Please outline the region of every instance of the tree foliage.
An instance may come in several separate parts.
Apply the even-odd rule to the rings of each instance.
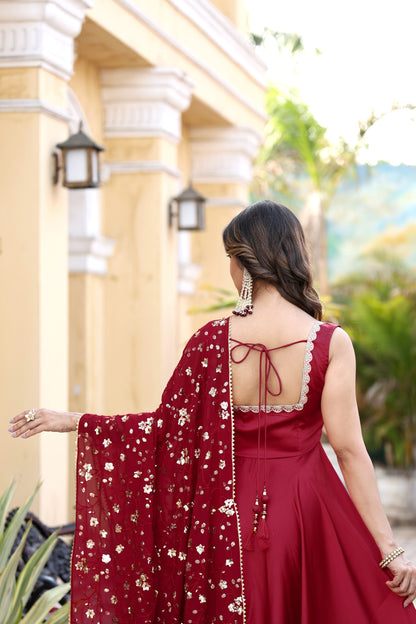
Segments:
[[[415,466],[416,422],[416,387],[414,382],[416,371],[416,288],[409,272],[399,261],[384,254],[378,254],[369,260],[373,270],[365,273],[357,273],[344,281],[335,292],[336,299],[344,304],[343,325],[347,327],[353,341],[357,358],[357,376],[359,405],[363,423],[363,430],[367,445],[376,457],[380,457],[389,464],[405,467]]]
[[[319,123],[306,103],[302,101],[297,90],[289,90],[270,84],[267,93],[267,110],[268,120],[265,131],[265,140],[256,162],[253,189],[255,195],[268,195],[272,192],[291,196],[295,199],[317,190],[324,196],[324,208],[327,206],[339,183],[348,170],[352,170],[355,163],[357,150],[349,146],[345,140],[341,138],[336,142],[330,141],[327,136],[327,129]]]

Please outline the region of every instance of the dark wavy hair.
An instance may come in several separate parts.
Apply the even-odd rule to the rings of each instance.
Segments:
[[[312,285],[312,278],[309,259],[302,227],[296,216],[287,207],[269,200],[263,200],[255,203],[245,209],[234,218],[223,231],[223,240],[226,252],[237,257],[240,262],[251,274],[255,285],[256,280],[262,280],[273,285],[283,297],[318,320],[322,319],[322,306],[318,296]]]

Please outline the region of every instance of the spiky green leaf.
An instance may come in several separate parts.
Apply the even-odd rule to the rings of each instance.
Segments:
[[[16,489],[16,485],[13,479],[8,487],[3,493],[0,499],[0,535],[3,535],[4,529],[6,519],[10,505],[12,499]]]
[[[62,607],[53,613],[47,621],[47,624],[67,624],[69,621],[70,603],[68,602]]]
[[[51,609],[57,603],[63,598],[70,588],[70,583],[65,583],[49,590],[41,595],[39,599],[35,602],[31,608],[26,614],[19,624],[43,624],[44,620]]]
[[[13,517],[5,532],[0,536],[0,574],[4,568],[5,568],[20,528],[36,494],[40,486],[39,484],[28,498],[26,501],[19,509]]]
[[[53,533],[33,554],[28,561],[21,572],[17,581],[13,599],[6,618],[3,624],[14,624],[21,605],[25,606],[41,573],[53,550],[56,544],[57,538],[57,534]]]
[[[2,624],[6,624],[7,620],[7,613],[12,602],[15,593],[16,579],[16,570],[22,554],[26,539],[31,527],[31,522],[29,522],[22,538],[16,549],[10,558],[7,564],[0,575],[0,620]]]

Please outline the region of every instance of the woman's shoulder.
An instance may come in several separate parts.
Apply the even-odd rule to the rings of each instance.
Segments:
[[[223,342],[228,340],[228,329],[229,317],[226,318],[211,320],[194,332],[194,334],[189,339],[185,349],[193,348],[198,344],[199,351],[205,344],[209,348],[215,341],[219,341]]]
[[[331,335],[330,346],[330,350],[329,355],[331,360],[334,357],[349,357],[354,356],[354,350],[352,340],[347,331],[339,325],[332,323],[326,323],[332,330]]]
[[[222,332],[228,328],[229,317],[224,317],[226,318],[217,319],[209,321],[195,332],[194,336],[206,335],[210,335],[212,333],[217,333]]]

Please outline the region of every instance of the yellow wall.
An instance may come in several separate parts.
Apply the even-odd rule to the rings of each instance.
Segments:
[[[39,406],[105,413],[151,410],[157,406],[162,389],[172,371],[184,341],[197,326],[224,313],[188,314],[189,309],[206,305],[204,285],[232,288],[221,240],[222,229],[247,200],[247,184],[233,182],[194,184],[202,194],[215,200],[206,210],[207,230],[190,235],[191,262],[200,266],[195,295],[178,295],[177,227],[168,225],[168,202],[188,184],[194,167],[189,130],[210,125],[218,127],[244,126],[260,132],[264,124],[264,86],[259,68],[248,71],[240,38],[245,29],[245,9],[243,0],[216,0],[212,3],[239,29],[230,53],[204,30],[206,25],[190,20],[169,2],[135,1],[137,12],[128,11],[114,0],[99,0],[86,13],[86,21],[75,43],[76,57],[73,76],[68,82],[42,67],[0,67],[0,99],[44,103],[0,113],[0,279],[2,288],[0,378],[2,382],[0,405],[5,430],[8,419],[21,410]],[[57,143],[66,139],[70,130],[65,118],[69,86],[93,139],[107,148],[101,158],[108,174],[99,193],[101,208],[101,235],[116,241],[106,275],[78,272],[68,276],[68,190],[51,182],[53,152]],[[178,143],[164,136],[106,137],[101,76],[102,68],[169,67],[184,72],[193,84],[190,107],[182,113],[182,135]],[[46,523],[57,524],[72,517],[74,496],[74,436],[43,435],[32,440],[14,440],[4,434],[0,441],[1,457],[0,491],[14,474],[20,483],[17,503],[27,496],[39,479],[45,481],[34,508]],[[125,173],[117,166],[133,163],[160,162],[160,170]],[[232,56],[242,51],[240,61]]]
[[[168,201],[177,193],[177,180],[165,173],[137,174],[122,174],[112,175],[107,184],[105,194],[104,225],[106,232],[117,240],[115,252],[109,266],[109,277],[105,284],[105,298],[106,328],[105,345],[106,408],[111,412],[122,412],[154,409],[158,403],[161,390],[171,371],[176,355],[177,332],[176,303],[176,258],[175,231],[168,228]],[[147,140],[143,140],[142,151],[136,151],[136,157],[145,158]]]
[[[88,121],[91,136],[92,136],[97,143],[102,144],[103,138],[103,109],[101,96],[100,73],[100,67],[84,58],[78,56],[74,65],[74,73],[69,83],[70,87],[76,96]]]
[[[245,3],[240,0],[211,0],[211,3],[229,19],[236,27],[238,29],[245,33],[246,33],[248,25],[247,22],[247,11],[245,5]]]
[[[262,131],[264,123],[264,76],[257,79],[247,72],[245,63],[238,64],[225,52],[218,37],[209,38],[201,32],[201,24],[195,24],[168,2],[146,2],[137,0],[136,4],[140,12],[144,12],[154,27],[150,28],[133,13],[113,0],[103,0],[87,13],[96,26],[96,44],[107,30],[112,32],[121,42],[138,55],[137,63],[155,66],[179,67],[195,81],[194,97],[209,107],[225,124],[250,126]],[[235,0],[234,5],[244,12],[244,2]],[[95,50],[96,57],[100,54]]]
[[[62,132],[62,122],[38,113],[2,113],[0,117],[0,187],[1,191],[0,212],[0,229],[2,241],[2,252],[0,256],[0,281],[2,285],[2,303],[0,317],[2,356],[0,360],[0,379],[2,379],[1,410],[4,425],[14,415],[31,406],[53,405],[60,409],[66,409],[68,360],[67,345],[67,218],[65,192],[51,183],[51,153]],[[52,522],[68,515],[66,492],[60,485],[67,482],[67,440],[49,434],[39,438],[18,442],[2,435],[2,469],[0,477],[0,489],[3,489],[13,475],[20,481],[19,500],[24,499],[40,478],[45,484],[35,506],[40,509],[43,504],[42,498],[47,494],[49,503],[43,506],[44,518]],[[32,87],[42,82],[42,75],[34,76],[31,70]],[[63,87],[57,79],[55,98],[58,102]]]

